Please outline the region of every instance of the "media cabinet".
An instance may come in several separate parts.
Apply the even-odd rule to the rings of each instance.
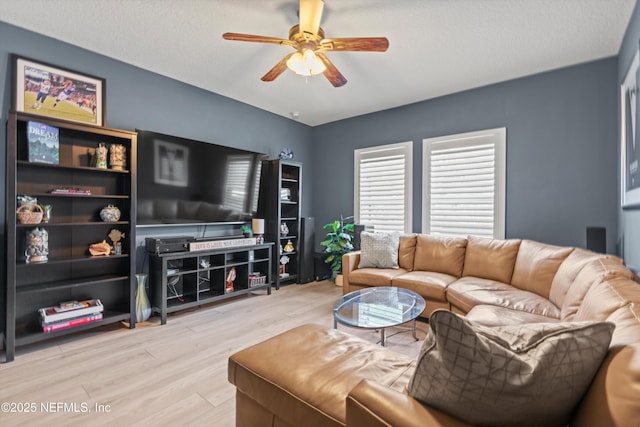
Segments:
[[[265,288],[269,296],[271,294],[272,272],[272,253],[273,243],[265,243],[255,245],[189,252],[149,253],[150,297],[153,312],[160,314],[162,324],[166,324],[168,313],[195,307],[223,299],[249,293]],[[236,270],[232,292],[226,289],[227,278],[232,268]],[[260,279],[251,279],[253,274],[258,274]]]

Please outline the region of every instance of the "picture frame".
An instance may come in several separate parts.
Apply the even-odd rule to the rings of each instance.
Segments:
[[[16,111],[68,121],[100,126],[105,126],[105,101],[106,81],[102,78],[77,72],[72,70],[22,57],[12,54],[14,77],[14,99],[13,106]]]
[[[640,208],[640,49],[635,55],[620,89],[621,110],[620,153],[621,175],[621,205],[622,209],[635,208]]]

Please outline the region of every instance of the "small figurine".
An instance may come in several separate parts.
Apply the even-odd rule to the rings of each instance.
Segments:
[[[294,247],[291,241],[292,240],[288,240],[285,246],[284,247],[284,252],[290,253],[294,251]]]
[[[236,278],[236,272],[235,267],[232,267],[229,271],[227,275],[225,289],[225,293],[229,293],[234,291],[234,282]]]
[[[279,273],[280,278],[285,278],[289,277],[289,273],[287,273],[286,269],[286,265],[288,264],[290,260],[288,256],[285,255],[280,258],[280,275]]]
[[[115,255],[121,255],[122,253],[122,246],[121,239],[125,237],[125,233],[121,232],[121,231],[116,229],[112,229],[108,235],[109,239],[113,242],[113,250]]]

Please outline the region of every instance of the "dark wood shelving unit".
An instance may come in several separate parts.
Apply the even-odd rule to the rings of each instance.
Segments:
[[[68,122],[37,115],[15,112],[10,112],[7,124],[6,188],[7,264],[4,345],[6,361],[12,361],[15,356],[15,347],[85,330],[106,324],[127,321],[130,327],[135,327],[135,245],[136,133],[127,131]],[[99,298],[105,308],[102,320],[45,334],[39,324],[38,309],[59,304],[64,301],[90,299]],[[59,128],[59,164],[30,162],[28,155],[27,124],[30,120]],[[125,145],[127,165],[124,170],[104,169],[91,167],[90,154],[100,143]],[[38,203],[52,206],[52,217],[49,223],[22,224],[17,221],[17,195],[27,195],[37,198]],[[28,233],[36,227],[47,230],[48,236],[48,261],[28,264],[25,258],[26,240]],[[90,256],[88,246],[106,239],[112,228],[124,233],[121,255]],[[107,205],[117,206],[121,212],[121,219],[116,222],[102,222],[99,215],[100,210]],[[90,190],[91,194],[50,194],[54,188],[80,188]]]
[[[195,307],[216,301],[237,296],[264,289],[270,294],[272,281],[271,268],[273,243],[262,244],[189,252],[149,253],[150,295],[153,312],[161,314],[161,324],[166,324],[168,313]],[[231,268],[236,268],[236,277],[233,291],[229,292],[225,290],[226,278]],[[263,284],[251,285],[249,276],[253,273],[257,273],[265,279]]]
[[[275,286],[278,290],[281,284],[288,283],[294,283],[298,282],[300,267],[299,250],[302,243],[299,238],[301,229],[302,183],[302,164],[291,160],[276,159],[263,162],[263,183],[265,190],[261,195],[258,211],[260,215],[265,218],[265,239],[275,243],[275,254],[272,269],[275,279]],[[287,253],[284,248],[290,240],[294,249]],[[283,269],[281,262],[284,256],[288,257],[288,262]],[[285,235],[281,231],[282,224],[286,224],[288,231]]]

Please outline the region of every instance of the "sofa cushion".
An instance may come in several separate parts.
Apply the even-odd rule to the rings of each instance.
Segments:
[[[612,278],[617,277],[632,279],[633,275],[629,270],[619,263],[617,259],[608,257],[600,257],[590,261],[581,269],[576,278],[566,294],[561,307],[561,319],[566,320],[572,320],[588,291],[593,285]]]
[[[497,281],[505,283],[510,283],[518,251],[521,240],[505,240],[493,239],[469,236],[465,256],[463,272],[463,276],[473,276]]]
[[[411,234],[407,235],[400,235],[398,254],[398,261],[399,267],[409,271],[413,270],[415,251],[417,236],[416,234]]]
[[[405,389],[415,365],[415,359],[402,355],[338,330],[328,330],[318,325],[307,324],[290,330],[233,354],[228,361],[228,379],[241,392],[292,426],[343,426],[345,422],[346,400],[348,394],[362,379],[368,379],[399,392]]]
[[[448,286],[446,298],[451,304],[465,313],[469,312],[475,306],[484,304],[498,306],[556,319],[560,319],[560,310],[548,300],[534,293],[516,288],[504,283],[491,280],[472,277],[463,277]]]
[[[514,286],[521,289],[533,292],[548,299],[552,281],[560,265],[573,250],[573,248],[556,246],[550,245],[529,240],[523,240],[520,245],[514,268],[513,274],[510,283]]]
[[[495,326],[518,325],[532,323],[552,323],[560,320],[540,315],[498,306],[488,305],[476,305],[464,316],[469,320],[480,324],[484,326]]]
[[[391,285],[397,287],[414,291],[424,297],[428,304],[428,300],[446,302],[446,290],[447,286],[456,280],[456,277],[447,274],[428,271],[419,271],[415,271],[406,273],[392,278]]]
[[[552,281],[549,296],[549,298],[556,306],[561,307],[565,297],[571,285],[572,285],[581,269],[585,267],[589,262],[603,256],[594,252],[579,248],[575,248],[560,265]],[[623,261],[618,259],[621,263]]]
[[[460,238],[434,236],[428,235],[418,235],[415,252],[414,266],[414,270],[431,271],[461,277],[465,258],[465,251],[467,240]]]
[[[613,277],[592,285],[587,291],[575,314],[571,321],[597,320],[605,320],[615,311],[633,301],[640,301],[640,284],[630,279],[622,277]]]
[[[399,268],[398,261],[399,233],[372,233],[364,231],[360,234],[361,242],[361,251],[360,260],[358,268]]]
[[[370,268],[361,268],[353,271],[349,273],[349,281],[350,285],[371,286],[392,286],[392,279],[397,276],[406,273],[406,270],[402,269],[392,269]]]
[[[540,323],[495,327],[485,327],[448,311],[438,309],[430,318],[430,329],[420,353],[417,366],[408,388],[409,394],[424,403],[476,425],[511,426],[566,426],[573,410],[587,389],[607,352],[614,327],[613,323],[601,322],[559,323]]]

